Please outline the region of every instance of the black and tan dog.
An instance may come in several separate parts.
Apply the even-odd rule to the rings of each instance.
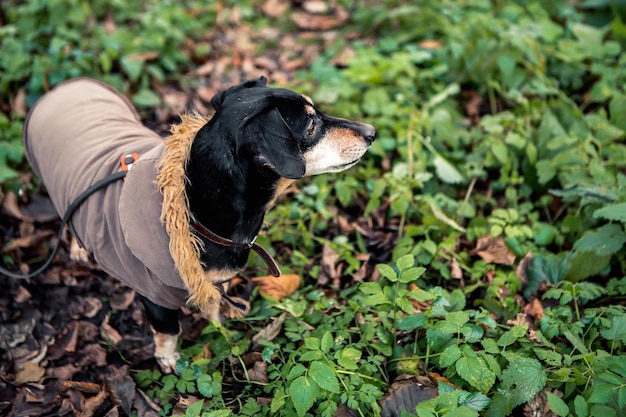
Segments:
[[[209,317],[216,318],[223,293],[221,285],[243,269],[266,212],[278,194],[294,180],[309,175],[342,171],[355,165],[376,137],[372,125],[330,117],[318,111],[309,98],[286,89],[266,87],[266,79],[262,77],[238,85],[216,95],[211,102],[217,113],[210,119],[195,115],[182,117],[182,123],[173,127],[170,136],[164,141],[156,134],[143,126],[134,107],[115,90],[95,80],[77,79],[61,84],[42,98],[31,111],[25,125],[24,137],[27,156],[35,173],[41,178],[58,212],[62,215],[75,198],[93,183],[120,170],[120,159],[137,154],[125,179],[111,184],[88,198],[73,215],[70,225],[73,234],[103,270],[135,289],[140,295],[155,333],[155,356],[164,372],[172,372],[179,357],[176,348],[179,331],[178,309],[187,303],[193,304]]]

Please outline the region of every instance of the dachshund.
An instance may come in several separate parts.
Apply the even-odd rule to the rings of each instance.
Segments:
[[[260,77],[234,86],[215,95],[210,101],[216,113],[210,118],[194,114],[181,116],[181,123],[172,126],[170,135],[164,140],[142,124],[134,106],[113,88],[95,80],[80,78],[62,83],[42,97],[29,113],[24,130],[26,154],[33,170],[41,179],[57,211],[62,215],[79,194],[95,182],[122,169],[128,170],[124,180],[115,182],[94,193],[75,211],[69,223],[71,233],[102,269],[138,292],[154,334],[156,360],[165,374],[174,371],[178,358],[179,308],[187,303],[197,306],[206,317],[218,319],[220,302],[242,307],[227,295],[224,285],[245,267],[250,251],[255,249],[268,264],[274,276],[280,273],[270,256],[254,242],[261,228],[265,214],[279,195],[293,182],[302,177],[343,171],[357,164],[376,137],[376,129],[369,124],[329,116],[318,110],[309,97],[287,89],[268,87],[266,77]]]

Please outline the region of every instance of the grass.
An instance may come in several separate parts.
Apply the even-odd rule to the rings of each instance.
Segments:
[[[192,394],[199,399],[186,410],[186,416],[334,415],[343,403],[361,415],[379,415],[388,387],[399,375],[428,376],[440,394],[403,414],[423,416],[516,416],[533,407],[545,407],[557,416],[623,416],[626,405],[626,307],[626,231],[626,90],[626,32],[624,4],[618,1],[572,2],[426,1],[413,4],[395,0],[358,2],[336,42],[294,78],[292,87],[309,94],[321,107],[341,116],[368,120],[380,134],[363,164],[343,175],[314,177],[267,215],[268,229],[262,239],[275,249],[284,269],[301,274],[305,287],[281,301],[255,296],[249,317],[207,327],[199,341],[184,348],[178,377],[147,369],[136,375],[137,384],[162,402],[167,416],[179,394]],[[187,3],[133,2],[30,1],[2,3],[4,26],[0,28],[0,102],[9,103],[24,85],[28,105],[49,86],[76,75],[97,76],[127,92],[140,107],[160,106],[161,98],[151,90],[153,83],[181,82],[176,76],[200,64],[196,49],[222,8],[234,6],[214,1]],[[24,168],[19,133],[22,117],[5,113],[0,119],[0,181],[9,189]],[[297,30],[286,16],[255,22],[255,30],[274,24],[286,32]],[[243,20],[252,23],[260,2],[243,5]],[[331,63],[345,49],[354,56],[340,67]],[[251,340],[264,329],[274,329],[272,336]],[[113,21],[117,30],[108,33],[103,23]],[[262,368],[265,377],[250,375]],[[212,355],[201,355],[205,346]]]

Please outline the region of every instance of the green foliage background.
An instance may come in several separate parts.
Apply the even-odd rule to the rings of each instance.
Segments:
[[[361,165],[346,174],[309,179],[292,201],[283,202],[269,213],[265,243],[291,244],[294,255],[281,264],[304,276],[305,288],[281,302],[256,297],[251,314],[233,327],[211,324],[198,344],[185,349],[178,376],[143,371],[136,380],[150,394],[168,402],[178,393],[188,393],[212,399],[189,406],[188,416],[269,415],[333,415],[342,403],[364,415],[379,415],[381,400],[395,374],[442,373],[457,389],[440,382],[438,398],[419,404],[408,416],[507,416],[544,390],[551,411],[560,416],[624,416],[626,404],[626,308],[626,259],[624,250],[626,215],[626,30],[624,1],[521,1],[453,0],[431,1],[372,0],[352,3],[350,22],[342,29],[358,37],[342,37],[297,78],[293,87],[308,94],[325,109],[341,116],[366,120],[376,126],[380,136]],[[211,29],[218,9],[218,1],[153,1],[3,0],[0,33],[0,102],[7,103],[24,87],[28,106],[46,90],[64,79],[84,75],[100,78],[127,93],[138,107],[149,108],[161,104],[150,83],[175,82],[208,50],[185,52],[181,45]],[[358,233],[343,235],[331,227],[336,217],[335,207],[367,218],[382,210],[387,223],[399,225],[399,238],[388,257],[377,268],[380,278],[337,289],[335,298],[314,285],[321,268],[316,263],[324,243],[338,253],[347,277],[362,267],[358,255],[370,251],[365,237]],[[233,363],[255,347],[242,328],[258,332],[272,316],[283,320],[281,334],[271,341],[258,341],[267,367],[269,383],[244,381],[246,389],[232,393],[223,381]],[[0,113],[0,182],[9,188],[24,165],[20,139],[22,118]],[[472,253],[471,246],[482,236],[501,237],[516,258],[514,266],[489,263]],[[548,301],[544,317],[533,325],[511,322],[533,296]],[[244,18],[259,26],[275,24],[285,31],[295,30],[287,17],[272,22],[255,18],[258,0],[243,4]],[[464,110],[468,92],[484,98],[479,114],[470,120]],[[347,45],[356,53],[344,69],[329,63]],[[213,359],[191,360],[209,340]],[[462,270],[462,279],[453,279],[453,264]],[[117,31],[106,30],[106,21],[115,23]],[[271,398],[269,403],[257,403],[256,397]],[[428,307],[416,312],[417,301]]]

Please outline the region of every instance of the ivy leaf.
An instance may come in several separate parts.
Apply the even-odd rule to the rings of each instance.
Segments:
[[[160,104],[161,99],[157,94],[152,91],[148,89],[141,89],[132,97],[132,101],[137,107],[146,108],[150,108],[155,107]]]
[[[587,231],[574,245],[575,250],[583,252],[593,252],[598,255],[602,256],[611,255],[619,251],[623,247],[626,242],[626,234],[621,226],[614,224],[607,224],[594,231]]]
[[[505,347],[510,345],[519,339],[524,337],[528,329],[527,323],[522,325],[517,325],[513,327],[503,334],[499,339],[497,343],[500,346]]]
[[[423,267],[412,267],[403,271],[400,276],[399,281],[399,282],[404,283],[409,283],[413,282],[423,275],[425,273],[426,269]]]
[[[426,324],[427,318],[424,312],[418,312],[407,317],[398,323],[398,329],[400,330],[411,331],[422,327]]]
[[[575,412],[577,417],[588,417],[589,413],[589,408],[587,403],[585,399],[581,395],[577,395],[574,401],[574,406]]]
[[[535,359],[529,358],[514,359],[502,373],[502,390],[509,391],[512,400],[515,406],[527,402],[543,389],[547,380],[547,377],[540,362]]]
[[[548,403],[552,411],[556,414],[561,417],[566,417],[569,413],[569,409],[566,403],[559,397],[551,392],[546,392]]]
[[[196,383],[198,391],[201,395],[205,397],[210,398],[221,393],[221,386],[220,381],[206,374],[203,374],[198,377]],[[220,374],[216,372],[214,375],[215,376]]]
[[[436,156],[433,162],[435,166],[437,176],[444,182],[450,184],[456,184],[465,182],[465,179],[461,173],[448,161],[439,155]]]
[[[358,366],[357,362],[361,359],[362,353],[360,350],[353,348],[348,347],[338,351],[335,355],[335,359],[337,359],[337,363],[344,368],[350,370],[357,370]]]
[[[626,203],[619,203],[602,207],[594,212],[593,215],[594,218],[601,218],[613,221],[617,221],[626,222]]]
[[[607,329],[601,331],[601,335],[608,340],[620,340],[626,343],[626,314],[621,316],[617,316],[612,318],[611,328]]]
[[[462,356],[461,351],[457,345],[451,345],[446,348],[441,354],[439,359],[439,363],[442,368],[447,368],[453,364]]]
[[[289,387],[289,394],[298,416],[303,417],[312,406],[321,393],[316,382],[306,376],[300,376],[291,383]]]
[[[415,260],[414,261],[414,256],[410,254],[408,254],[400,257],[396,262],[397,267],[402,271],[406,270],[414,266]]]
[[[333,345],[333,338],[331,333],[327,331],[328,332],[325,332],[321,339],[320,346],[321,351],[324,353],[328,353],[332,347]]]
[[[331,367],[321,361],[312,363],[308,373],[308,376],[316,382],[318,386],[325,390],[329,391],[336,394],[339,393],[340,389],[338,381],[334,371]]]
[[[488,407],[491,401],[487,396],[481,393],[476,392],[469,395],[464,400],[459,402],[460,404],[468,407],[476,411],[480,411]]]
[[[204,403],[203,399],[192,404],[186,409],[184,417],[199,417]]]
[[[475,357],[462,357],[457,361],[455,366],[458,374],[472,386],[482,392],[488,392],[495,382],[496,378],[495,374],[489,369],[486,363],[483,359]]]
[[[385,264],[378,264],[377,267],[382,276],[393,282],[397,281],[397,274],[395,270],[390,266]]]

